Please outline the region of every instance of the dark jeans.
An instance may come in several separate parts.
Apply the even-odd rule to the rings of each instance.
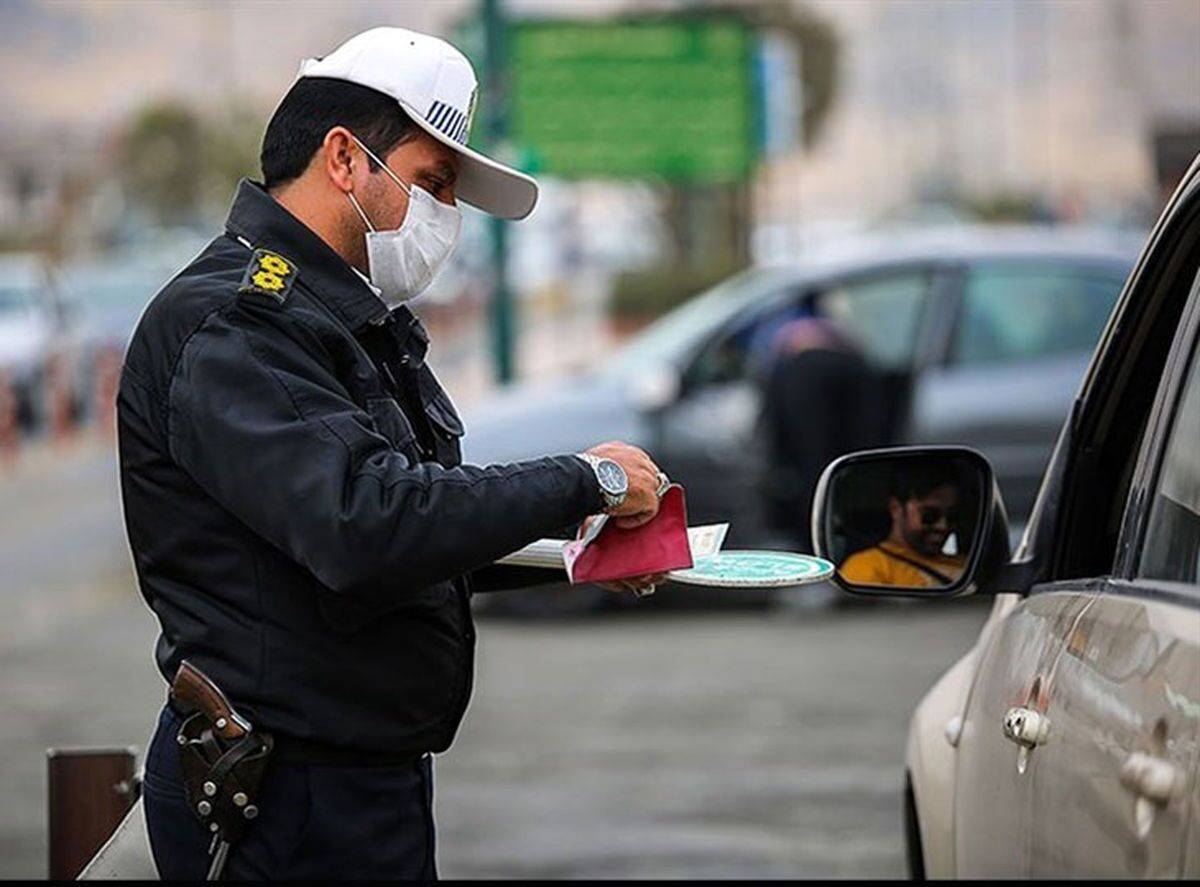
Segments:
[[[419,761],[397,766],[356,766],[301,764],[272,760],[258,795],[260,814],[230,853],[225,878],[246,880],[360,878],[436,880],[433,804],[432,761],[428,755]],[[201,880],[208,870],[210,837],[196,816],[187,808],[175,741],[181,718],[169,708],[164,708],[147,754],[143,795],[151,847],[161,878],[173,880]]]

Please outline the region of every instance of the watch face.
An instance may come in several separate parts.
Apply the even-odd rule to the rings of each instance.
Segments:
[[[610,495],[620,495],[627,492],[628,480],[625,472],[617,462],[605,459],[601,461],[597,467],[597,475],[601,488]]]

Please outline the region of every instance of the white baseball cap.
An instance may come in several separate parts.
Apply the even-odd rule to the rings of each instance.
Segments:
[[[479,88],[473,69],[467,58],[457,49],[441,39],[398,27],[377,27],[354,36],[325,57],[302,61],[298,77],[321,77],[339,79],[365,86],[394,98],[411,119],[427,133],[460,155],[460,168],[454,191],[462,200],[492,215],[518,220],[529,215],[536,203],[539,187],[533,178],[466,147]]]

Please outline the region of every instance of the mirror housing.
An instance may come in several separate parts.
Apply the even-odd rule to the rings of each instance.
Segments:
[[[1007,515],[991,464],[982,454],[970,448],[951,446],[912,446],[863,451],[840,457],[825,468],[815,491],[812,518],[812,535],[818,555],[836,564],[835,583],[847,592],[866,596],[941,598],[971,595],[989,584],[1011,557]],[[867,576],[886,578],[886,582],[866,582]],[[849,564],[849,576],[842,571]]]

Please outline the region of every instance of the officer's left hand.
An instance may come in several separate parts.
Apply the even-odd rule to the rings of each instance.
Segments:
[[[655,586],[665,581],[667,577],[667,573],[653,573],[610,582],[596,583],[599,587],[611,592],[620,593],[633,593],[639,596],[647,596],[655,591]],[[581,538],[587,531],[595,516],[590,516],[583,521],[577,533],[577,538]]]
[[[657,585],[665,581],[667,577],[667,573],[655,573],[612,582],[596,583],[602,588],[608,591],[619,593],[627,593],[632,592],[640,597],[649,595],[653,593]]]

